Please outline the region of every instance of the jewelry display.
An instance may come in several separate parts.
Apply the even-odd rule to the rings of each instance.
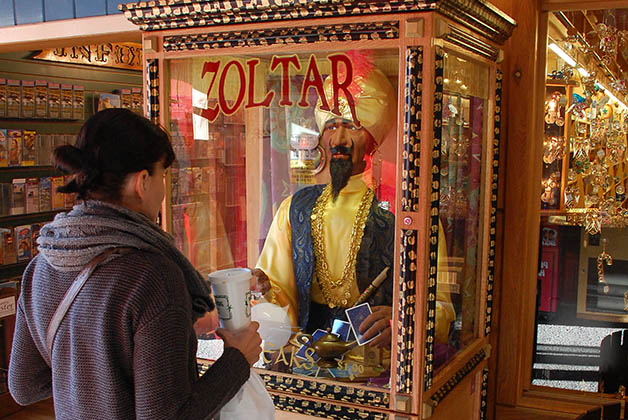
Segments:
[[[609,266],[613,264],[613,260],[611,256],[606,252],[606,246],[607,240],[602,238],[603,249],[602,253],[599,254],[597,258],[597,263],[598,283],[604,284],[603,289],[604,294],[608,295],[610,291],[610,287],[606,281],[604,275],[604,264],[609,265]]]

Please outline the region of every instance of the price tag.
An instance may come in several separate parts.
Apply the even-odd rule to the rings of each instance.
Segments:
[[[0,319],[10,316],[15,315],[16,311],[16,305],[15,296],[9,296],[11,297],[0,298]]]

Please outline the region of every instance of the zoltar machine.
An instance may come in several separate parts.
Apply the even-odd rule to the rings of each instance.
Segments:
[[[253,317],[260,321],[265,352],[256,366],[279,409],[328,418],[413,419],[457,415],[475,419],[485,415],[492,298],[501,101],[500,45],[509,37],[515,22],[486,2],[440,1],[228,1],[165,0],[158,2],[120,5],[128,19],[142,28],[148,116],[168,128],[178,157],[167,180],[169,187],[162,220],[180,248],[203,274],[229,267],[255,267],[262,293],[252,307]],[[209,364],[218,345],[211,334],[199,333],[199,361]],[[203,320],[210,330],[216,317]]]

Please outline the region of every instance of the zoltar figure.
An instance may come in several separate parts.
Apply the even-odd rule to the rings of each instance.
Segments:
[[[330,184],[309,186],[300,190],[282,202],[275,215],[254,273],[257,277],[258,287],[269,301],[287,309],[292,326],[312,334],[315,330],[331,328],[335,319],[346,320],[345,309],[353,307],[375,278],[388,267],[384,281],[366,299],[373,312],[361,324],[359,328],[365,340],[377,335],[368,345],[354,348],[344,358],[365,365],[386,365],[389,361],[393,293],[394,231],[395,222],[394,215],[380,204],[368,183],[371,179],[365,157],[377,150],[387,138],[394,139],[393,127],[396,122],[396,93],[388,79],[364,52],[352,55],[354,66],[353,79],[347,90],[353,98],[340,97],[339,115],[323,109],[320,98],[315,109],[316,122],[321,134],[320,141],[327,154],[331,179]],[[332,97],[332,84],[329,76],[323,86],[326,97]],[[361,376],[377,376],[376,370],[360,368]],[[352,99],[353,111],[349,105]]]

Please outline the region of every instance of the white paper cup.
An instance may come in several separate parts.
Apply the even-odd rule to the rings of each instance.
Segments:
[[[221,326],[226,329],[231,330],[238,330],[247,326],[251,321],[251,310],[250,301],[251,295],[250,288],[251,270],[244,268],[231,268],[213,272],[208,275],[208,279],[211,285]]]

